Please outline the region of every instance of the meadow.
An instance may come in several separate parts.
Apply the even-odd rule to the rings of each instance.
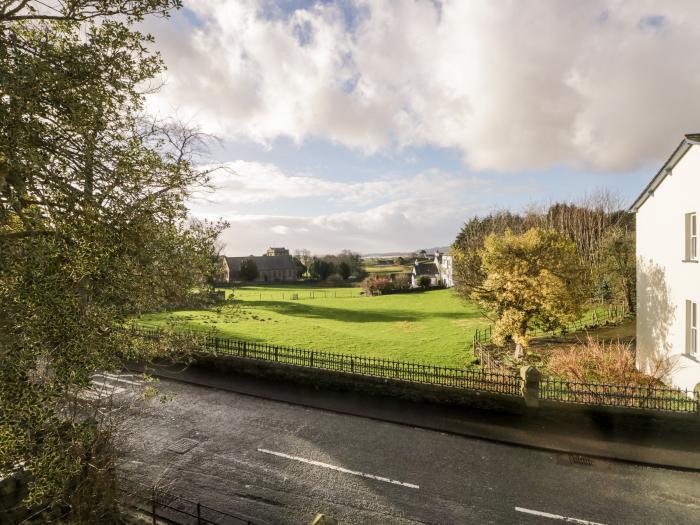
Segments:
[[[329,288],[310,285],[247,285],[226,290],[228,299],[232,295],[235,300],[224,306],[208,310],[167,312],[148,314],[141,317],[141,323],[152,326],[162,326],[174,322],[179,329],[208,330],[224,337],[373,357],[426,362],[443,366],[463,367],[474,360],[468,344],[475,330],[488,325],[475,304],[462,301],[449,289],[418,293],[363,297],[360,288]]]

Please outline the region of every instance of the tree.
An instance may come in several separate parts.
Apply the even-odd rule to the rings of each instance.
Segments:
[[[582,305],[590,296],[590,287],[586,272],[582,268],[575,245],[553,230],[534,228],[520,235],[507,231],[502,235],[492,234],[486,238],[483,249],[479,253],[485,278],[480,286],[473,289],[470,297],[477,300],[485,311],[495,316],[494,342],[503,345],[507,339],[513,339],[518,346],[518,351],[528,343],[527,331],[531,328],[553,329],[580,317]],[[458,252],[455,256],[463,256]]]
[[[335,267],[333,263],[326,260],[314,257],[314,258],[311,264],[310,271],[312,277],[322,280],[326,280],[329,276],[335,272]]]
[[[600,267],[599,272],[600,280],[608,285],[614,299],[625,303],[630,312],[634,312],[636,304],[636,260],[635,237],[634,233],[621,227],[615,227],[608,230],[602,240],[600,252]]]
[[[347,280],[350,277],[351,273],[351,269],[349,264],[345,261],[341,261],[339,265],[338,266],[338,272],[340,276],[341,276],[343,280]]]
[[[298,249],[294,251],[295,263],[300,271],[303,267],[303,270],[299,277],[304,277],[310,273],[310,268],[312,260],[312,257],[308,249]]]
[[[149,121],[143,114],[144,99],[140,88],[162,71],[161,57],[150,52],[151,38],[133,28],[147,14],[165,15],[179,0],[74,0],[36,9],[34,1],[0,0],[0,257],[0,471],[8,472],[21,462],[33,481],[26,505],[38,504],[71,510],[67,522],[108,523],[114,520],[114,465],[110,420],[88,404],[76,411],[77,393],[89,387],[95,369],[117,370],[125,359],[145,359],[172,354],[179,340],[147,341],[124,329],[134,315],[185,300],[193,288],[206,289],[217,272],[216,238],[223,225],[188,220],[184,202],[193,186],[207,184],[208,174],[194,166],[207,137],[178,123]]]
[[[259,277],[259,271],[256,262],[252,259],[247,259],[241,262],[239,270],[239,274],[242,280],[247,282],[253,281]]]

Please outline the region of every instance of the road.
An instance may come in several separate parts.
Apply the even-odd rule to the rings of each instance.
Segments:
[[[334,517],[342,524],[553,524],[561,523],[596,524],[700,524],[700,474],[557,454],[474,439],[283,403],[163,379],[158,388],[171,399],[163,403],[157,400],[129,404],[122,466],[132,477],[168,487],[170,491],[224,511],[247,515],[269,524],[306,524],[319,511]],[[142,387],[137,375],[98,377],[98,384],[118,387],[117,396],[137,398],[132,392]],[[183,454],[167,450],[180,438],[188,438],[195,446]]]

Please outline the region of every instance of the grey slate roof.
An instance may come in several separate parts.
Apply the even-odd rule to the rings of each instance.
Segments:
[[[277,256],[257,256],[235,257],[226,257],[230,273],[238,272],[240,268],[241,263],[246,260],[254,260],[259,271],[282,270],[297,270],[292,255],[279,255]]]
[[[432,262],[421,262],[415,265],[413,270],[414,274],[418,276],[425,275],[433,276],[439,273],[436,264]]]

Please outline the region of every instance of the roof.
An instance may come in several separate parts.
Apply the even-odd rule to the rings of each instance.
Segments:
[[[414,274],[418,276],[423,275],[434,275],[438,274],[438,270],[436,264],[432,262],[426,262],[416,263],[413,270]]]
[[[236,257],[226,257],[230,272],[238,272],[240,268],[241,263],[246,260],[254,260],[259,271],[278,270],[296,270],[296,266],[291,255],[276,255],[274,256],[258,256]]]
[[[693,134],[687,134],[654,177],[630,207],[630,212],[637,212],[650,196],[653,196],[655,190],[672,171],[677,164],[690,149],[693,145],[700,145],[700,134],[695,133]]]

